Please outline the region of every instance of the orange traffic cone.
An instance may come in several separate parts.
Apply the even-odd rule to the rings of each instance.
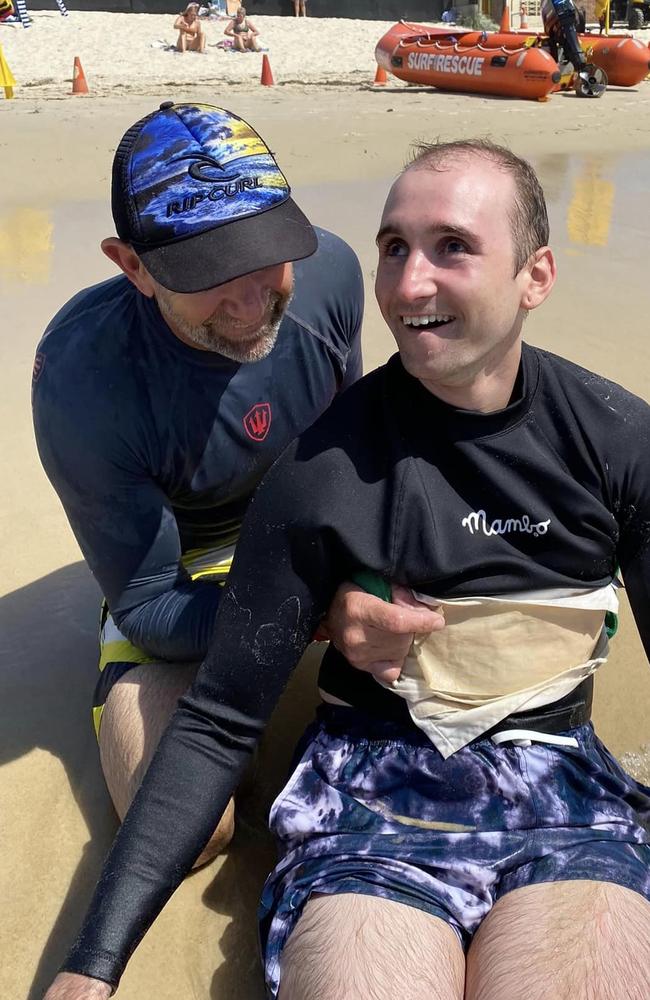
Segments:
[[[261,78],[261,85],[266,86],[274,86],[274,80],[271,69],[269,60],[267,56],[263,54]]]
[[[72,94],[88,94],[89,90],[83,69],[81,65],[79,57],[74,57],[73,73],[72,90]]]
[[[510,18],[510,14],[509,5],[505,4],[500,23],[500,31],[503,33],[509,33],[511,30]]]
[[[374,80],[374,85],[377,86],[386,85],[387,81],[387,75],[386,70],[382,67],[378,65],[377,68]]]
[[[527,19],[527,3],[522,1],[520,7],[520,29],[528,30],[529,27]]]

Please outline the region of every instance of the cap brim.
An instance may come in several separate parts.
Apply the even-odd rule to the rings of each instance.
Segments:
[[[163,286],[171,291],[183,293],[192,293],[206,290],[264,268],[308,257],[316,251],[318,245],[315,231],[306,217],[290,197],[280,205],[268,211],[222,225],[203,233],[169,245],[150,250],[133,245],[136,252],[152,276]]]

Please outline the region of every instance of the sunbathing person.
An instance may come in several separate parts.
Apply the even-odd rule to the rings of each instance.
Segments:
[[[173,26],[179,33],[176,45],[177,51],[182,52],[189,50],[204,53],[206,45],[206,36],[198,17],[199,3],[191,3],[178,15]]]
[[[259,32],[255,27],[250,19],[246,17],[246,11],[245,7],[241,6],[237,10],[235,17],[232,18],[225,30],[224,34],[232,37],[234,40],[233,46],[236,51],[261,51],[257,39]]]

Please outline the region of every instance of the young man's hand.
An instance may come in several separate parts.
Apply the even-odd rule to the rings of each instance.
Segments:
[[[72,973],[62,972],[57,975],[44,997],[44,1000],[107,1000],[111,995],[111,986],[103,981]]]
[[[319,634],[329,639],[354,667],[374,674],[376,678],[389,683],[399,677],[405,659],[415,635],[428,633],[444,628],[444,617],[433,609],[415,600],[408,589],[398,585],[392,587],[392,603],[388,603],[348,582],[338,588],[327,615],[319,628]]]

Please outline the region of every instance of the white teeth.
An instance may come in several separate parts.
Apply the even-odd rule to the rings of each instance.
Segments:
[[[431,315],[417,316],[402,316],[401,318],[404,325],[417,327],[418,326],[427,325],[437,323],[445,323],[453,320],[456,317],[446,314],[429,314]]]

